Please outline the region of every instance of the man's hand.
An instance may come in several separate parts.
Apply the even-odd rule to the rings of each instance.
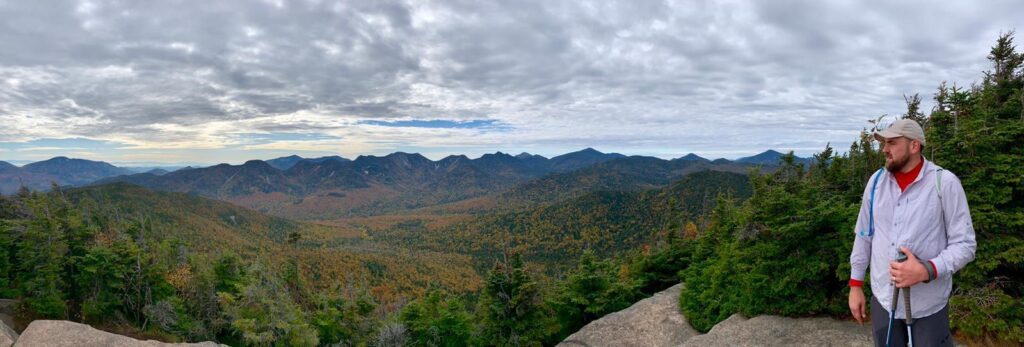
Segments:
[[[850,287],[849,302],[849,306],[852,314],[857,321],[862,325],[867,317],[866,313],[866,300],[863,291],[861,287]]]
[[[907,288],[924,281],[928,279],[928,272],[914,254],[906,247],[901,247],[902,252],[907,255],[908,259],[903,262],[890,261],[890,278],[898,288]]]

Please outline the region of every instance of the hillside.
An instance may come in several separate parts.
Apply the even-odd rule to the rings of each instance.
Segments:
[[[499,255],[507,252],[520,253],[529,261],[550,274],[558,273],[574,262],[587,249],[611,256],[656,243],[670,229],[679,234],[686,221],[695,221],[713,207],[709,204],[719,194],[730,194],[740,200],[749,196],[751,191],[745,175],[716,171],[702,171],[693,173],[662,188],[633,191],[597,191],[554,203],[542,204],[520,211],[480,216],[437,226],[430,226],[438,220],[427,218],[402,219],[377,227],[366,226],[368,233],[378,239],[408,247],[471,255],[478,271],[483,272]]]
[[[753,165],[729,162],[714,163],[703,160],[665,160],[651,157],[631,156],[607,161],[576,170],[551,174],[516,185],[508,189],[476,198],[420,209],[421,213],[433,213],[450,214],[468,213],[478,215],[527,209],[540,204],[548,204],[584,196],[591,193],[603,191],[636,192],[662,188],[693,173],[704,171],[715,171],[745,174]],[[761,167],[766,172],[774,167]]]
[[[105,216],[116,215],[122,218],[139,219],[156,237],[176,237],[204,251],[227,249],[249,252],[284,242],[290,233],[311,233],[315,226],[266,215],[228,203],[187,194],[159,192],[126,183],[114,183],[103,185],[69,189],[64,192],[74,204],[82,206],[95,206],[99,215]]]
[[[304,276],[316,286],[353,281],[365,281],[373,287],[387,288],[389,295],[412,295],[423,292],[422,284],[437,280],[447,287],[468,290],[475,288],[479,280],[464,257],[433,252],[416,252],[393,247],[386,244],[368,241],[363,231],[295,221],[266,215],[237,205],[188,194],[159,192],[124,183],[70,189],[66,194],[77,206],[97,206],[101,218],[119,217],[139,220],[151,238],[181,240],[191,251],[216,254],[228,251],[251,257],[258,257],[274,263],[284,263],[291,257],[298,257],[307,267]],[[300,240],[293,246],[287,243],[292,234]]]

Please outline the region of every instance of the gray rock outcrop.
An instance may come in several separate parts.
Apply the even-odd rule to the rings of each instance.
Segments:
[[[72,346],[79,347],[132,347],[141,346],[152,347],[177,346],[217,347],[222,345],[211,342],[194,343],[190,344],[184,343],[167,343],[151,340],[144,341],[95,329],[87,325],[67,321],[45,320],[36,320],[31,323],[16,340],[14,347]]]
[[[748,319],[737,313],[716,325],[706,334],[695,336],[678,346],[681,347],[718,346],[873,346],[869,324],[862,326],[856,323],[839,321],[831,318],[790,318],[775,316],[760,316]]]
[[[873,346],[869,323],[862,326],[854,322],[846,322],[828,318],[788,318],[776,316],[760,316],[749,319],[737,314],[717,324],[706,334],[701,334],[692,328],[679,310],[678,301],[682,283],[649,298],[642,300],[627,309],[611,314],[592,322],[568,337],[557,346],[562,347],[642,346],[647,347],[744,346]]]
[[[0,347],[8,347],[12,346],[19,336],[17,333],[4,322],[0,320]]]
[[[17,300],[9,299],[0,299],[0,319],[7,327],[15,330],[19,328],[14,320],[15,312],[18,302]]]
[[[648,298],[640,301],[628,308],[608,315],[592,322],[568,337],[556,346],[563,347],[597,347],[606,346],[625,347],[676,346],[699,333],[690,326],[678,308],[678,299],[683,284],[679,284]]]

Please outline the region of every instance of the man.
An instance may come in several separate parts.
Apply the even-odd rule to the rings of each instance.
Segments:
[[[975,258],[976,241],[965,193],[957,177],[924,158],[921,153],[925,145],[924,133],[920,125],[909,119],[896,120],[889,128],[873,133],[874,138],[882,143],[882,150],[886,157],[885,171],[873,173],[865,189],[856,228],[856,235],[850,259],[851,269],[849,307],[856,320],[862,323],[866,316],[866,301],[862,288],[869,265],[871,272],[870,283],[873,295],[871,302],[871,325],[876,346],[885,346],[894,286],[900,288],[912,288],[911,299],[914,344],[918,346],[954,346],[949,328],[948,301],[951,291],[953,274]],[[907,342],[904,302],[900,297],[893,327],[892,346],[905,346]],[[901,263],[895,261],[901,249],[909,259]]]

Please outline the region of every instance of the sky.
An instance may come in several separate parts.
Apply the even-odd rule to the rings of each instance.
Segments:
[[[691,152],[709,158],[736,158],[774,149],[809,156],[830,144],[843,152],[873,118],[905,112],[904,95],[921,93],[926,111],[940,81],[970,86],[990,68],[986,56],[1000,33],[1024,27],[1019,1],[417,1],[252,1],[30,1],[0,0],[0,160],[23,163],[61,155],[121,164],[234,163],[297,154],[304,157],[382,155],[397,151],[416,152],[436,160],[451,154],[530,153],[552,156],[591,147],[606,152],[674,158]]]

